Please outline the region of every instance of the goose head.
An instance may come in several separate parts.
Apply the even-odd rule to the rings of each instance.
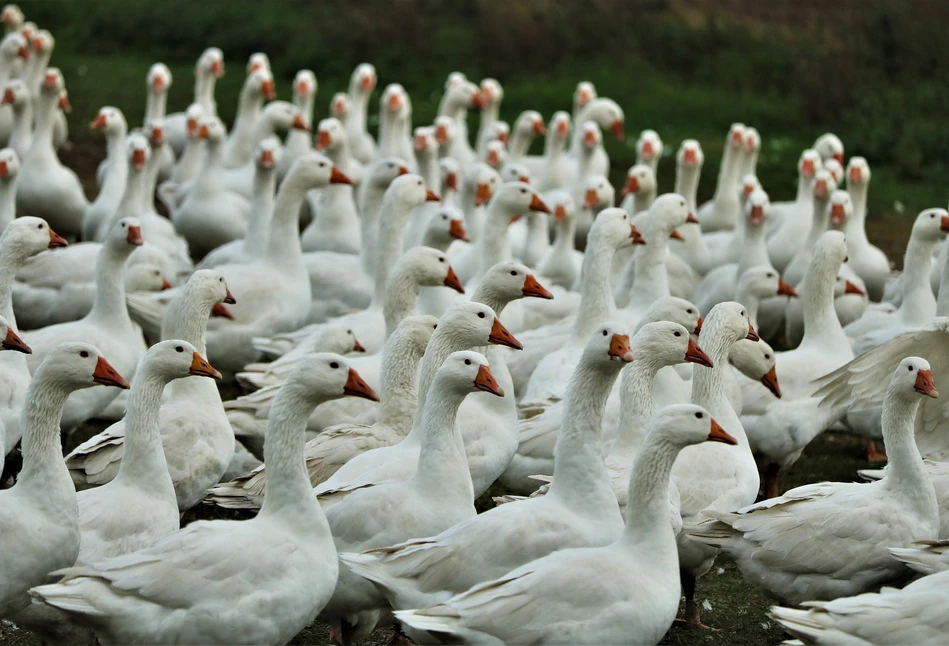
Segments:
[[[396,157],[382,157],[373,162],[370,167],[365,180],[369,186],[379,190],[383,190],[387,187],[398,177],[402,175],[407,175],[409,171],[404,161]]]
[[[902,360],[894,373],[888,390],[899,394],[900,398],[913,398],[922,395],[937,399],[939,394],[936,390],[931,367],[928,361],[919,357],[911,356]]]
[[[291,103],[284,101],[272,101],[262,110],[261,118],[268,121],[274,131],[286,131],[292,129],[301,130],[305,132],[309,132],[309,128],[302,115],[299,108]]]
[[[416,174],[409,173],[395,178],[389,185],[384,195],[383,204],[390,203],[397,203],[409,209],[419,206],[427,201],[437,201],[441,199],[433,192],[427,188],[422,177]]]
[[[12,79],[5,83],[2,100],[2,104],[12,106],[13,110],[17,112],[23,108],[30,99],[29,91],[25,83],[22,79]]]
[[[649,129],[642,131],[636,143],[637,157],[637,164],[650,163],[656,159],[661,158],[664,147],[661,139],[656,131]]]
[[[578,114],[586,105],[598,97],[596,90],[592,82],[584,81],[580,81],[577,85],[573,96],[574,114]]]
[[[91,122],[90,127],[103,132],[108,137],[127,134],[127,124],[122,111],[115,107],[107,106],[100,109],[95,119]]]
[[[776,371],[776,354],[769,344],[762,340],[756,342],[742,341],[733,345],[729,353],[729,362],[737,369],[748,378],[759,382],[769,390],[775,397],[780,399],[782,395]]]
[[[143,129],[143,133],[150,145],[153,151],[164,146],[165,128],[163,119],[152,119],[147,123]]]
[[[204,109],[199,103],[192,103],[187,109],[185,113],[186,121],[186,131],[187,137],[191,140],[195,140],[199,139],[200,128],[204,115]]]
[[[821,168],[822,160],[816,150],[810,149],[806,149],[802,153],[799,159],[798,166],[798,171],[801,178],[810,179],[814,177],[816,172]]]
[[[205,377],[219,380],[223,377],[191,344],[183,340],[173,339],[160,342],[152,346],[148,351],[142,361],[161,378],[166,381],[192,376]]]
[[[151,155],[151,147],[146,137],[142,133],[131,133],[127,140],[126,149],[130,169],[138,173],[143,171]]]
[[[666,321],[676,323],[689,330],[691,334],[697,336],[701,331],[703,319],[699,310],[692,302],[676,297],[668,296],[657,299],[648,309],[640,321],[639,327],[654,322]]]
[[[219,48],[215,47],[209,47],[202,53],[197,62],[195,72],[197,77],[216,78],[223,76],[224,72],[224,61],[223,54]]]
[[[504,396],[503,389],[492,374],[488,360],[482,354],[469,350],[451,353],[438,370],[435,378],[443,387],[447,386],[460,394],[471,393],[481,391],[500,397]]]
[[[119,220],[111,229],[105,241],[105,246],[116,250],[122,255],[129,256],[136,247],[143,245],[141,222],[137,217],[126,217]]]
[[[759,301],[778,295],[794,297],[798,295],[795,289],[782,278],[775,268],[764,265],[750,267],[743,272],[739,279],[737,293],[745,294]]]
[[[531,184],[531,172],[529,167],[521,162],[507,162],[500,171],[501,180],[504,182],[514,182],[514,181]]]
[[[500,175],[492,168],[486,164],[482,163],[477,163],[468,167],[463,177],[466,192],[470,192],[475,206],[481,206],[487,203],[491,199],[501,182]]]
[[[460,165],[456,160],[450,157],[444,157],[439,160],[438,164],[441,181],[441,190],[440,194],[444,196],[451,192],[453,193],[459,190]]]
[[[705,319],[699,340],[704,340],[708,336],[720,336],[728,344],[733,344],[743,339],[747,339],[751,341],[758,341],[759,337],[750,322],[745,306],[737,302],[729,301],[715,305]],[[706,341],[702,341],[704,346]]]
[[[551,214],[550,209],[543,201],[538,193],[526,183],[519,181],[502,183],[493,196],[489,205],[492,211],[513,219],[531,211]]]
[[[15,330],[4,317],[0,316],[0,350],[20,352],[26,354],[32,354],[32,349],[20,338]]]
[[[315,145],[316,150],[328,153],[333,153],[337,152],[346,145],[348,139],[345,128],[340,120],[334,117],[330,117],[320,121],[317,128],[317,133]]]
[[[345,93],[341,92],[337,92],[332,98],[330,102],[330,114],[334,117],[345,123],[350,113],[351,103],[349,96]]]
[[[22,26],[24,22],[24,16],[22,11],[16,4],[6,4],[0,14],[0,20],[5,26],[7,32],[12,33],[17,32]]]
[[[8,65],[18,58],[26,61],[30,55],[30,46],[26,39],[18,32],[14,31],[6,34],[0,43],[0,58]]]
[[[163,291],[172,287],[170,283],[163,275],[159,265],[150,263],[142,263],[132,264],[127,261],[124,282],[126,293],[146,292],[152,293]]]
[[[352,180],[340,171],[328,158],[316,151],[309,151],[296,159],[291,166],[284,181],[302,185],[309,189],[321,188],[331,184],[353,184]]]
[[[693,339],[689,330],[678,323],[670,321],[656,321],[641,326],[632,339],[631,350],[637,361],[646,361],[660,367],[686,363],[694,363],[712,368],[712,361]]]
[[[256,153],[254,159],[256,168],[260,171],[274,170],[279,162],[282,154],[282,147],[278,139],[268,137],[260,141],[256,147]]]
[[[588,235],[591,241],[595,240],[607,248],[617,249],[633,244],[642,244],[646,243],[637,229],[632,223],[629,215],[623,209],[616,207],[608,207],[599,212],[595,219]]]
[[[464,295],[465,291],[461,282],[455,274],[444,252],[429,247],[419,246],[406,251],[399,260],[392,271],[392,275],[400,273],[404,270],[412,274],[417,285],[430,287],[437,286],[446,286]]]
[[[482,303],[472,302],[463,302],[452,305],[439,320],[439,326],[435,334],[443,334],[450,337],[457,346],[469,348],[483,346],[491,344],[500,345],[520,350],[523,346],[502,324],[491,307]]]
[[[844,147],[842,142],[837,136],[832,133],[826,133],[817,138],[812,148],[818,152],[822,160],[826,160],[831,158],[835,159],[842,165],[844,161]]]
[[[526,110],[519,115],[514,125],[514,131],[515,135],[523,138],[529,142],[538,136],[542,136],[546,134],[546,128],[540,113],[533,110]]]
[[[616,139],[622,141],[624,136],[624,115],[623,111],[615,101],[607,98],[598,98],[590,101],[584,109],[582,117],[585,121],[592,120],[603,130],[608,130],[614,135]]]
[[[15,151],[10,148],[4,148],[0,150],[0,182],[9,182],[14,180],[18,175],[20,167],[20,161]]]
[[[207,115],[200,119],[196,135],[197,139],[205,140],[211,145],[219,145],[224,139],[226,133],[223,122],[218,117]]]
[[[149,91],[156,93],[163,93],[168,91],[172,83],[172,75],[168,67],[162,63],[155,63],[150,68],[146,76],[146,83]]]
[[[662,437],[663,441],[678,449],[708,441],[719,442],[730,445],[737,445],[738,441],[724,430],[714,419],[708,411],[702,407],[692,404],[674,404],[661,409],[656,415],[652,421],[649,432],[650,436]]]
[[[435,134],[435,128],[431,126],[423,126],[415,128],[413,142],[413,147],[417,157],[432,159],[438,155],[438,144]]]
[[[486,110],[497,110],[503,100],[504,96],[503,88],[497,80],[492,78],[484,78],[480,84],[480,95],[478,99],[480,102],[480,106],[472,104],[472,107],[480,107]]]
[[[409,117],[411,113],[411,105],[409,97],[403,86],[396,83],[387,85],[380,99],[380,113],[384,115],[387,114],[396,119],[405,119]]]
[[[571,122],[570,115],[564,111],[556,111],[552,117],[547,132],[548,145],[557,144],[562,147],[569,139],[571,128]]]
[[[55,233],[45,220],[30,216],[25,216],[16,219],[5,227],[0,237],[0,253],[13,255],[21,262],[47,249],[67,246],[67,242],[62,237]]]
[[[599,326],[587,342],[582,355],[582,360],[592,366],[617,370],[626,364],[631,363],[635,358],[630,346],[630,337],[628,329],[622,324],[618,322],[611,322]]]
[[[68,342],[57,345],[51,349],[34,373],[34,381],[41,379],[54,381],[58,386],[70,391],[88,388],[99,385],[128,389],[129,384],[110,364],[97,348],[87,343],[75,342]]]
[[[641,194],[654,194],[657,187],[655,175],[650,166],[643,164],[636,164],[628,169],[626,182],[622,191],[623,195],[627,195],[631,194],[637,196]]]
[[[938,241],[943,239],[949,231],[949,213],[946,209],[940,208],[932,208],[922,211],[917,217],[913,225],[911,237],[921,239],[927,241]]]
[[[507,151],[504,142],[498,139],[487,142],[483,162],[498,172],[502,168],[507,158]],[[495,122],[495,125],[502,122]]]
[[[314,406],[322,402],[347,396],[357,397],[375,401],[380,400],[374,391],[350,365],[346,359],[338,354],[322,352],[306,354],[299,360],[285,383],[293,386],[288,390]]]
[[[463,212],[458,208],[448,205],[442,205],[432,214],[425,231],[424,240],[426,245],[446,250],[453,240],[469,241],[464,222]]]
[[[599,175],[588,176],[583,187],[583,207],[597,211],[613,205],[615,201],[615,190],[606,177]]]
[[[439,149],[440,155],[447,153],[454,136],[454,121],[449,117],[442,114],[435,118],[434,125],[436,139],[439,145]]]
[[[376,85],[377,80],[375,67],[368,63],[360,63],[354,70],[351,76],[349,88],[349,92],[351,96],[357,95],[363,95],[367,96],[372,93]]]
[[[870,168],[865,158],[861,157],[851,157],[847,165],[846,171],[847,187],[853,187],[865,185],[870,181],[871,177]]]
[[[260,67],[249,73],[245,81],[242,93],[251,96],[257,96],[268,101],[273,100],[276,96],[274,80],[273,76],[268,66],[264,67]]]
[[[644,227],[648,232],[644,234],[648,242],[652,234],[662,240],[670,237],[681,238],[675,230],[686,223],[692,223],[696,221],[684,197],[675,193],[667,193],[657,198],[649,209]]]
[[[260,52],[255,52],[250,55],[246,69],[246,73],[249,77],[259,70],[270,70],[271,68],[269,58],[266,53]]]
[[[297,105],[301,105],[317,92],[318,84],[315,73],[308,69],[304,69],[298,71],[294,78],[293,85],[293,93],[295,101],[297,101]],[[338,93],[344,96],[346,94]]]
[[[481,281],[500,302],[508,303],[514,300],[529,297],[547,299],[553,299],[553,295],[545,288],[539,282],[528,267],[520,263],[512,261],[504,261],[493,266],[487,271]]]
[[[843,230],[847,221],[853,212],[853,208],[851,198],[849,194],[846,190],[837,189],[832,192],[830,198],[828,205],[829,213],[829,226],[834,229],[839,230]]]
[[[766,192],[760,188],[755,188],[745,201],[744,210],[748,224],[754,227],[762,227],[770,212],[770,201]]]
[[[692,168],[701,169],[704,163],[704,154],[700,144],[697,140],[691,139],[687,139],[681,143],[677,156],[677,164],[680,168]]]

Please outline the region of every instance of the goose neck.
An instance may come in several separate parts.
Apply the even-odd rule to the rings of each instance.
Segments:
[[[604,320],[610,320],[616,316],[616,306],[611,287],[610,276],[615,249],[593,229],[591,233],[587,249],[583,257],[580,282],[581,299],[577,317],[574,327],[574,337],[587,340],[596,327]]]
[[[244,238],[244,253],[251,258],[261,258],[266,251],[274,208],[274,195],[276,183],[276,176],[275,169],[262,169],[258,167],[255,171],[252,191],[253,195],[248,223],[248,228]]]

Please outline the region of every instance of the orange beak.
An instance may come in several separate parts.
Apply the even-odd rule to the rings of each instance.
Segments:
[[[440,201],[440,197],[432,191],[430,189],[426,189],[426,197],[425,202],[436,202]]]
[[[685,356],[685,361],[712,368],[713,364],[711,360],[695,341],[690,337],[688,341],[688,347]]]
[[[270,79],[266,79],[261,85],[261,89],[260,89],[262,96],[268,100],[272,100],[276,97],[274,80]]]
[[[599,200],[598,192],[594,189],[588,189],[585,194],[584,207],[588,209],[592,208],[598,204]]]
[[[759,380],[775,397],[780,399],[782,396],[776,373],[775,366],[772,366],[770,370]]]
[[[848,280],[845,283],[845,287],[844,294],[850,294],[863,295],[865,294],[864,290],[855,284]]]
[[[217,380],[221,380],[222,376],[220,372],[213,368],[208,361],[197,352],[194,352],[191,366],[189,370],[190,375],[208,377]]]
[[[329,147],[331,143],[331,137],[328,131],[320,130],[318,134],[315,148],[318,150],[323,150]]]
[[[51,226],[49,230],[50,238],[48,248],[52,249],[53,248],[64,247],[68,246],[67,241],[59,235],[52,230]]]
[[[481,206],[488,202],[491,197],[491,191],[490,186],[486,183],[480,183],[477,187],[475,198],[475,206]]]
[[[130,226],[127,235],[126,239],[127,243],[132,245],[139,246],[143,244],[143,240],[140,226]]]
[[[624,131],[623,122],[620,120],[616,120],[611,124],[610,129],[612,133],[613,133],[617,140],[622,140],[624,137]]]
[[[146,159],[145,158],[145,149],[135,149],[132,153],[132,160],[131,158],[132,165],[135,170],[140,171],[144,168]]]
[[[779,276],[779,281],[777,293],[779,295],[783,295],[791,297],[797,297],[798,294],[794,288],[782,278]]]
[[[938,393],[935,388],[932,372],[929,370],[924,370],[922,369],[918,371],[915,383],[915,391],[933,398],[938,398]]]
[[[554,214],[554,218],[555,222],[562,222],[566,217],[566,208],[561,204],[555,205]],[[588,191],[586,200],[589,201],[589,193]]]
[[[760,338],[749,321],[748,328],[748,332],[745,338],[752,341],[756,342],[760,340]]]
[[[737,445],[737,440],[729,434],[712,418],[710,423],[711,427],[710,432],[706,441],[722,442],[731,445]]]
[[[0,343],[0,347],[5,350],[15,351],[27,354],[32,354],[32,350],[16,333],[12,328],[9,328],[2,343]]]
[[[488,342],[494,344],[513,348],[519,350],[523,349],[522,345],[501,323],[499,319],[495,317],[493,323],[491,331],[488,338]]]
[[[530,274],[528,274],[525,279],[522,289],[522,295],[526,297],[533,297],[551,300],[554,298],[552,294],[538,282],[534,276]]]
[[[129,384],[109,363],[104,357],[99,356],[96,367],[93,373],[93,383],[101,385],[117,387],[123,389],[129,389]]]
[[[91,122],[90,127],[96,129],[103,129],[107,126],[107,121],[106,117],[103,113],[99,113],[95,119]]]
[[[633,193],[637,193],[640,189],[638,178],[635,176],[628,176],[627,180],[622,191],[624,195]]]
[[[536,120],[533,124],[532,131],[537,135],[546,135],[546,128],[542,121]]]
[[[493,394],[500,397],[504,397],[504,391],[494,378],[489,367],[485,365],[481,365],[474,381],[475,388],[479,390]]]
[[[162,280],[162,284],[161,289],[162,291],[170,289],[173,287],[171,283],[165,278],[163,276]]]
[[[469,241],[463,221],[459,219],[457,220],[453,219],[450,223],[449,228],[449,236],[454,239],[465,241]]]
[[[540,198],[535,192],[532,196],[528,209],[535,212],[540,212],[550,214],[551,212],[549,208]]]
[[[212,306],[211,311],[211,316],[233,320],[234,317],[230,310],[221,303],[217,303]]]
[[[308,133],[310,129],[300,114],[296,114],[291,125],[292,129],[300,130]]]
[[[351,179],[343,173],[335,166],[332,169],[329,184],[347,184],[352,185],[353,183]]]
[[[610,345],[608,353],[610,357],[628,363],[632,362],[634,358],[630,348],[629,335],[613,334],[611,338]]]
[[[267,168],[272,168],[275,164],[273,151],[269,150],[262,150],[260,157],[260,163],[262,167]]]
[[[449,266],[446,276],[443,282],[444,285],[453,289],[457,292],[463,294],[465,293],[464,287],[453,270],[451,266]]]
[[[350,368],[347,380],[344,386],[344,394],[351,396],[358,397],[374,401],[379,401],[378,397],[371,387],[366,383],[354,369]]]
[[[13,104],[15,101],[15,97],[14,92],[8,88],[4,90],[2,101],[2,104]]]

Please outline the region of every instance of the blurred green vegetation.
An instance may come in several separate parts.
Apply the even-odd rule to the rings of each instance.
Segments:
[[[74,108],[74,136],[83,136],[85,123],[102,104],[119,106],[135,124],[144,112],[144,76],[150,64],[161,59],[176,76],[170,92],[169,110],[183,110],[191,99],[194,62],[203,49],[214,44],[223,50],[229,67],[216,92],[222,118],[232,118],[247,58],[254,51],[267,52],[284,96],[297,69],[312,68],[320,82],[316,118],[324,117],[331,94],[347,87],[349,74],[358,62],[369,61],[377,66],[380,83],[400,82],[413,98],[415,125],[432,122],[446,75],[457,68],[474,80],[491,75],[506,88],[501,117],[512,121],[522,109],[537,109],[548,118],[555,109],[568,109],[577,80],[592,80],[601,95],[615,99],[627,113],[627,141],[607,141],[617,178],[634,159],[633,144],[641,128],[657,129],[667,146],[660,174],[660,189],[672,189],[675,150],[682,138],[698,138],[707,153],[700,197],[712,194],[727,125],[738,120],[758,128],[764,140],[758,175],[774,200],[791,199],[796,185],[794,166],[800,151],[828,129],[842,136],[849,154],[865,155],[873,168],[870,215],[891,215],[900,201],[908,214],[947,201],[941,178],[949,166],[949,129],[943,127],[945,105],[949,105],[949,45],[944,37],[949,21],[949,3],[926,0],[838,0],[832,4],[821,0],[517,0],[271,0],[264,2],[217,0],[23,0],[26,17],[51,30],[57,39],[52,63],[63,69]]]

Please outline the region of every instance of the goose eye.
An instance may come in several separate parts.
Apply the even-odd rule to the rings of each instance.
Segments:
[[[513,276],[517,276],[517,272],[513,270],[509,273]]]
[[[675,331],[674,334],[675,337],[681,337],[681,333],[679,331]]]
[[[702,419],[703,417],[703,413],[699,412],[697,412],[696,411],[695,416],[698,419]]]
[[[89,356],[89,352],[84,350],[80,352],[80,356],[83,358],[88,358]]]
[[[181,353],[184,351],[183,347],[179,345],[180,346],[176,346],[176,352]]]
[[[465,359],[465,365],[471,365],[471,363],[470,359]]]
[[[338,362],[334,362],[336,361],[330,363],[330,367],[333,369],[335,369],[339,368],[339,366]]]
[[[479,318],[485,318],[485,313],[483,312],[479,312],[478,315]]]

